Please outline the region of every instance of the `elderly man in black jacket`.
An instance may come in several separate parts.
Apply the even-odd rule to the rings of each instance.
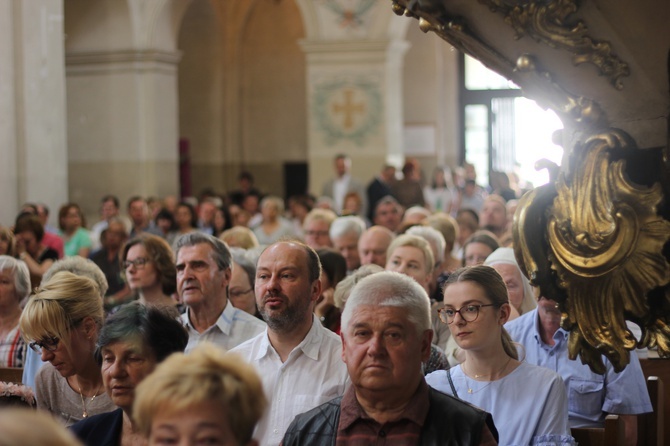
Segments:
[[[392,272],[380,272],[367,277],[356,285],[346,303],[342,318],[343,359],[347,366],[352,385],[344,395],[296,417],[287,432],[282,442],[283,446],[304,445],[378,444],[380,440],[395,445],[497,445],[497,431],[489,414],[466,403],[429,388],[422,377],[422,363],[429,358],[432,335],[429,299],[424,289],[410,277]]]

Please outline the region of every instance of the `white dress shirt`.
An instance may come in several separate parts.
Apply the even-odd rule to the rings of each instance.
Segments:
[[[332,332],[324,328],[314,316],[312,327],[303,341],[292,350],[284,364],[269,341],[267,331],[235,348],[232,352],[239,354],[256,368],[261,378],[266,396],[269,402],[269,408],[258,424],[254,433],[254,439],[258,440],[261,446],[278,445],[295,416],[343,394],[349,383],[349,378],[346,367],[341,358],[342,347],[340,338]]]
[[[206,341],[211,342],[218,346],[229,350],[265,331],[266,325],[263,321],[241,310],[236,308],[228,301],[222,313],[214,325],[213,325],[200,334],[193,326],[189,319],[190,309],[181,315],[182,321],[189,334],[189,339],[185,352],[187,353],[197,346],[199,342]]]

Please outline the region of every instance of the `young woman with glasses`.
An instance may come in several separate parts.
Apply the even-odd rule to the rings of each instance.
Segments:
[[[40,287],[27,303],[20,320],[20,329],[31,348],[39,353],[43,362],[49,362],[37,374],[35,381],[35,392],[38,408],[49,411],[63,424],[68,426],[88,416],[113,410],[115,405],[104,391],[100,367],[95,357],[96,344],[103,321],[102,297],[98,285],[91,279],[63,271],[55,274]]]
[[[143,234],[130,240],[123,249],[122,256],[122,267],[131,291],[138,295],[139,302],[145,305],[174,306],[178,303],[171,296],[176,290],[176,275],[174,255],[170,247],[165,240],[157,236],[149,234]]]
[[[427,376],[426,381],[433,388],[471,403],[491,413],[500,436],[499,444],[508,445],[575,445],[568,426],[568,410],[565,386],[560,376],[551,370],[519,361],[516,348],[503,326],[510,316],[511,310],[505,284],[502,278],[493,268],[486,266],[474,266],[460,269],[452,273],[446,283],[444,291],[444,306],[440,310],[440,317],[448,326],[459,347],[465,351],[465,361],[446,371],[437,371]]]

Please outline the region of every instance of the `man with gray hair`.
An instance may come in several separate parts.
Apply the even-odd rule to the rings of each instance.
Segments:
[[[264,331],[265,324],[253,316],[233,306],[228,300],[228,289],[232,273],[232,260],[230,251],[224,242],[212,236],[198,232],[192,232],[179,237],[175,243],[176,256],[177,284],[178,293],[187,310],[182,316],[182,320],[189,334],[189,341],[185,352],[191,351],[200,341],[208,341],[229,350]]]
[[[354,288],[346,304],[342,317],[342,356],[353,384],[343,395],[295,418],[284,438],[282,445],[381,444],[497,445],[497,431],[489,414],[462,401],[429,388],[423,378],[421,363],[429,358],[432,335],[429,302],[426,291],[410,277],[395,272],[380,272],[364,278]]]
[[[358,243],[359,239],[366,228],[366,224],[360,217],[354,216],[337,217],[330,226],[329,235],[335,249],[345,258],[347,270],[347,274],[350,274],[358,268],[361,264],[358,248]]]

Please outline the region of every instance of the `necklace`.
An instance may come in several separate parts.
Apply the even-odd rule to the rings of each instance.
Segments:
[[[473,390],[469,380],[468,379],[469,375],[465,369],[465,362],[461,366],[466,382],[468,388],[466,393],[471,394],[476,393],[484,389],[493,383],[495,381],[489,380],[486,385],[476,390]],[[498,376],[507,368],[512,359],[510,356],[501,369],[496,372],[489,374],[480,375],[478,374],[474,374],[474,377],[476,380],[480,378],[493,376],[494,374]]]
[[[78,378],[77,380],[77,385],[79,392],[83,408],[82,417],[83,418],[87,418],[89,414],[88,414],[86,401],[79,383]],[[95,393],[89,402],[91,404],[98,395],[102,386],[102,382],[97,389]]]

